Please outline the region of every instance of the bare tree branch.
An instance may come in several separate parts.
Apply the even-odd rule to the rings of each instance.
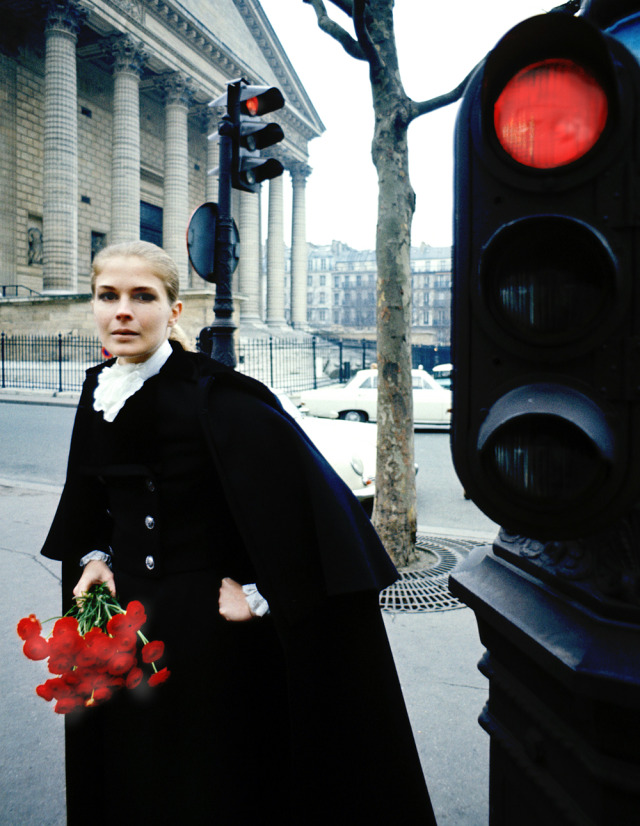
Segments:
[[[330,0],[333,4],[350,17],[353,17],[353,0]],[[309,0],[303,0],[303,2],[307,2]]]
[[[370,37],[366,26],[365,17],[365,11],[368,0],[353,0],[353,15],[354,29],[360,46],[369,64],[372,71],[378,71],[381,67],[381,62],[377,51]]]
[[[316,14],[319,28],[330,36],[340,44],[349,55],[359,60],[367,60],[366,56],[359,44],[347,31],[329,17],[323,0],[303,0],[303,2],[311,5]],[[332,0],[340,9],[347,5],[343,0],[336,1]]]
[[[422,102],[411,102],[409,109],[409,123],[421,115],[426,114],[453,103],[457,101],[461,98],[465,91],[470,79],[480,64],[477,64],[459,85],[449,92]]]

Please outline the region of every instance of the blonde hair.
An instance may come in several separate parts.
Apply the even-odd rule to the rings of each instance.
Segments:
[[[136,257],[145,261],[150,267],[154,275],[160,279],[164,286],[169,304],[173,305],[179,298],[180,281],[178,268],[173,259],[160,247],[150,242],[137,240],[112,244],[99,251],[93,259],[91,274],[91,293],[95,297],[96,280],[109,260],[118,257]],[[193,349],[183,330],[176,324],[171,329],[169,338],[181,344],[184,349],[189,350]]]

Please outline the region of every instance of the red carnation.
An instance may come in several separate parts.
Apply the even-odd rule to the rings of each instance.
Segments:
[[[21,619],[18,623],[17,628],[17,632],[21,639],[26,640],[30,637],[35,636],[40,634],[42,627],[35,614],[30,614],[29,616]]]
[[[24,655],[33,660],[41,660],[49,656],[49,643],[44,637],[37,635],[26,638],[23,648]]]
[[[78,624],[76,619],[72,617],[64,617],[56,621],[50,641],[51,652],[56,655],[67,656],[72,656],[84,646],[84,641],[78,632]]]
[[[69,697],[58,700],[54,708],[54,711],[59,714],[68,714],[82,704],[82,700],[78,697]]]
[[[100,628],[94,627],[87,632],[84,637],[85,643],[85,647],[91,654],[96,662],[106,663],[116,651],[116,644],[113,638],[104,633]],[[80,660],[80,654],[78,659]],[[81,664],[79,660],[78,664]]]
[[[148,682],[149,686],[156,686],[166,681],[170,675],[170,672],[166,667],[155,673],[150,676]]]
[[[108,686],[102,686],[95,689],[93,693],[93,698],[95,703],[100,703],[105,701],[111,698],[112,694],[112,689]]]
[[[136,648],[137,640],[137,633],[131,629],[122,629],[112,639],[114,648],[116,652],[131,652]]]
[[[152,641],[144,645],[142,649],[142,659],[144,663],[153,663],[162,657],[164,653],[164,643],[161,641]]]
[[[53,630],[53,636],[62,636],[66,634],[77,634],[78,630],[78,622],[75,617],[65,616],[58,619],[54,625]]]
[[[40,697],[49,702],[53,699],[54,693],[53,695],[52,684],[53,680],[49,679],[42,684],[36,687],[36,692]]]
[[[109,673],[117,676],[125,674],[133,668],[136,663],[135,657],[131,654],[127,652],[116,652],[107,665],[107,669]]]
[[[73,655],[58,654],[51,653],[49,657],[48,666],[49,672],[53,674],[62,674],[72,670],[75,664],[75,659]]]
[[[128,603],[126,610],[126,616],[129,627],[136,631],[140,630],[142,626],[146,622],[147,618],[144,607],[141,602],[135,600]]]
[[[37,692],[43,697],[45,692],[48,695],[57,700],[70,698],[76,695],[76,689],[68,684],[63,677],[58,677],[54,679],[49,679],[41,686],[42,692]]]
[[[98,665],[98,659],[94,650],[90,646],[86,646],[76,654],[75,661],[75,665],[79,668],[90,668]]]
[[[143,671],[138,667],[136,666],[131,669],[127,675],[126,680],[126,686],[129,690],[137,687],[143,679]]]

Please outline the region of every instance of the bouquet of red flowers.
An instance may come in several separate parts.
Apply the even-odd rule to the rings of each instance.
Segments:
[[[61,714],[66,714],[78,708],[95,706],[109,699],[115,690],[124,687],[132,689],[139,685],[145,677],[136,655],[138,638],[142,643],[141,655],[142,663],[151,665],[152,672],[147,681],[148,685],[155,686],[165,681],[170,674],[166,667],[158,670],[156,663],[164,654],[164,643],[160,641],[149,641],[140,630],[146,620],[145,608],[139,601],[130,601],[125,610],[111,594],[105,583],[92,588],[76,600],[73,608],[55,622],[51,635],[46,639],[42,634],[42,625],[34,614],[22,618],[17,625],[17,633],[24,641],[23,652],[30,660],[48,660],[48,671],[57,676],[37,686],[36,693],[47,701],[56,700],[54,711]]]

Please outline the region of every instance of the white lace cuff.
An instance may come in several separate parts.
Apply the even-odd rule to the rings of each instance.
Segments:
[[[259,592],[255,583],[242,585],[242,589],[246,597],[251,613],[255,616],[262,617],[270,613],[269,605],[266,599]]]
[[[90,561],[95,560],[104,561],[111,569],[111,555],[105,552],[97,550],[94,550],[81,558],[79,563],[82,568]]]

